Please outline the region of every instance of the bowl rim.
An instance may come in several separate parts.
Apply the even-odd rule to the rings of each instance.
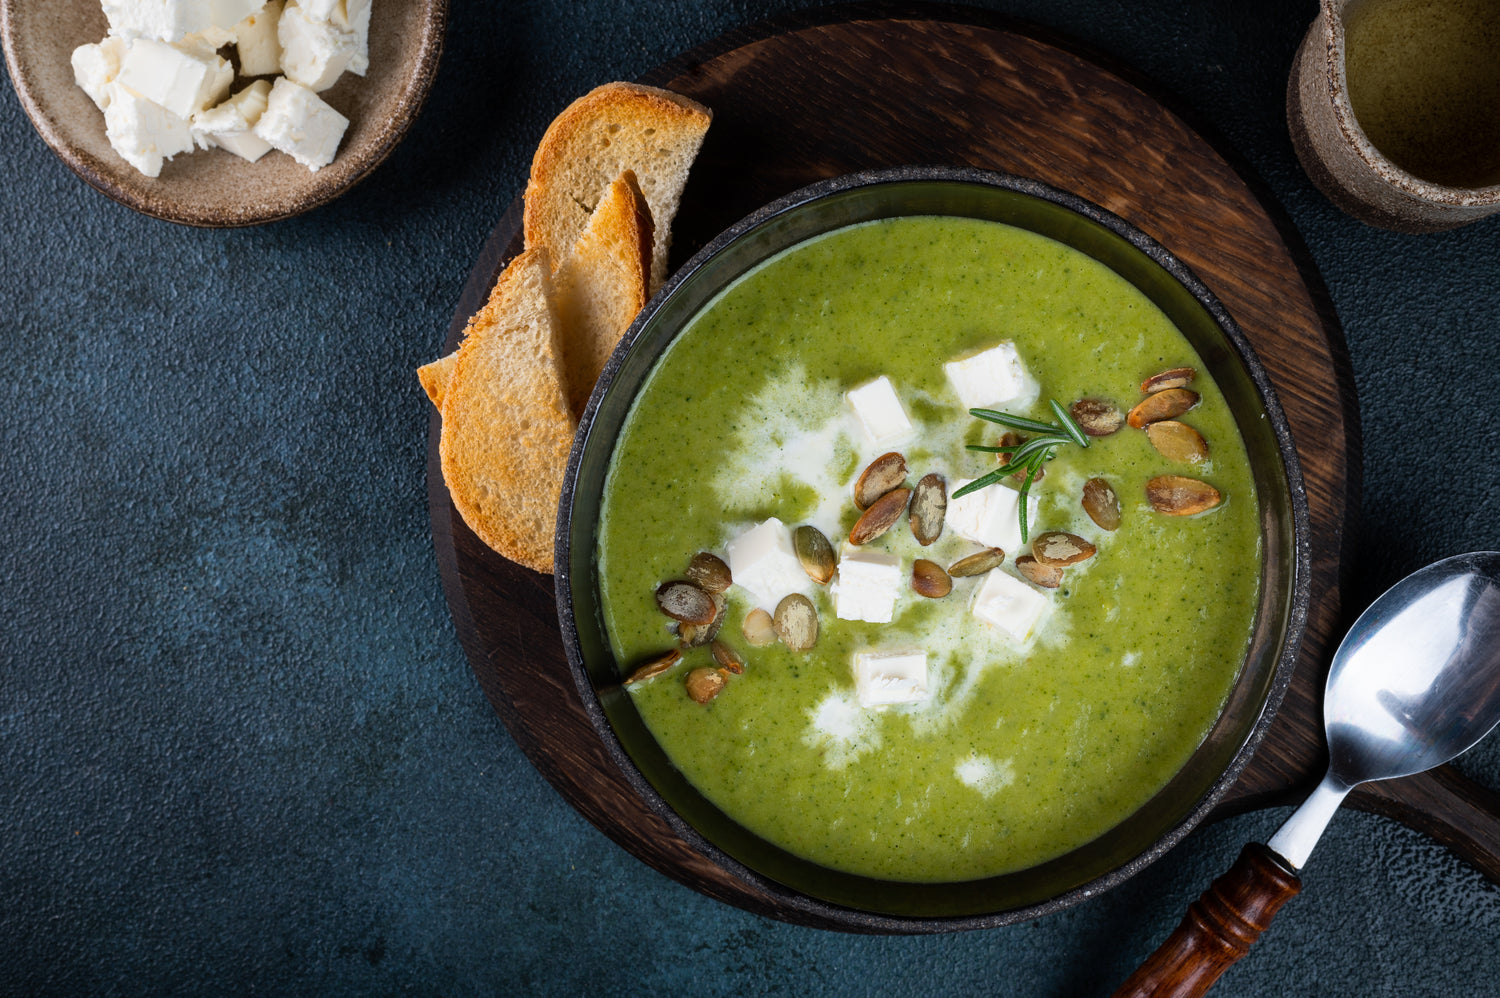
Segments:
[[[601,372],[579,421],[560,494],[554,552],[556,602],[567,661],[585,712],[611,760],[643,802],[693,848],[737,878],[788,908],[813,914],[851,931],[882,933],[927,933],[997,927],[1032,919],[1072,906],[1122,883],[1165,854],[1198,825],[1239,776],[1262,741],[1288,689],[1307,620],[1311,572],[1309,512],[1303,478],[1288,423],[1267,372],[1242,331],[1218,299],[1182,261],[1138,227],[1091,201],[1033,178],[976,168],[934,165],[894,167],[839,175],[807,185],[763,206],[725,229],[677,270],[637,315]],[[572,595],[575,579],[571,564],[574,502],[582,462],[602,400],[638,338],[680,287],[729,245],[777,217],[808,204],[862,188],[915,182],[995,187],[1055,204],[1108,229],[1169,274],[1206,310],[1243,365],[1263,406],[1285,474],[1291,523],[1291,573],[1283,641],[1258,715],[1226,766],[1186,814],[1137,855],[1090,880],[1041,901],[992,913],[926,916],[866,911],[812,896],[757,871],[732,856],[683,818],[641,771],[615,732],[583,661]]]

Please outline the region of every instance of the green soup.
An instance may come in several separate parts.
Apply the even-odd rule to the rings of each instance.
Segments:
[[[813,587],[822,632],[811,651],[749,646],[740,629],[754,598],[732,586],[720,637],[748,662],[709,704],[695,703],[684,691],[687,670],[713,664],[708,648],[690,648],[673,670],[628,687],[645,722],[675,765],[707,798],[751,831],[808,860],[844,871],[894,880],[938,882],[980,878],[1033,866],[1095,839],[1141,806],[1183,766],[1219,714],[1246,652],[1257,595],[1260,557],[1257,507],[1247,458],[1226,403],[1184,337],[1147,298],[1105,266],[1053,240],[997,223],[946,217],[912,217],[860,224],[794,246],[742,277],[693,319],[655,367],[623,426],[603,496],[598,555],[606,629],[623,673],[675,646],[671,622],[657,607],[653,592],[701,550],[724,554],[728,540],[769,517],[818,526],[838,548],[857,517],[849,484],[882,449],[865,441],[843,395],[880,375],[890,378],[917,432],[906,446],[909,483],[934,470],[951,482],[994,469],[995,455],[965,450],[966,443],[994,443],[1001,428],[970,418],[947,380],[942,363],[1010,339],[1042,391],[1031,417],[1050,420],[1046,399],[1110,398],[1130,408],[1145,377],[1170,367],[1194,366],[1201,405],[1182,417],[1208,440],[1209,459],[1190,466],[1169,461],[1134,428],[1060,451],[1031,492],[1038,511],[1034,531],[1067,530],[1095,543],[1097,555],[1067,570],[1045,616],[1024,644],[972,615],[969,604],[982,579],[956,579],[948,597],[927,600],[903,586],[890,624],[838,620],[828,591]],[[927,652],[928,696],[923,702],[864,709],[855,696],[851,660],[862,649],[918,648]],[[1145,482],[1166,473],[1209,481],[1225,497],[1218,508],[1191,518],[1161,515],[1146,502]],[[947,531],[931,547],[919,547],[904,521],[869,546],[900,557],[905,573],[917,557],[945,566],[978,546]],[[1082,484],[1095,475],[1108,479],[1120,497],[1124,522],[1112,533],[1098,528],[1080,507]]]

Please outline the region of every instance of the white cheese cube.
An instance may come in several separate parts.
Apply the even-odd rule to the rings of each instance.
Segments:
[[[116,81],[108,84],[109,100],[105,112],[106,134],[113,147],[126,161],[149,178],[159,176],[164,160],[193,148],[193,135],[188,120],[139,95]]]
[[[1018,642],[1025,642],[1042,616],[1051,605],[1049,598],[1022,581],[1001,570],[992,570],[974,596],[971,611],[975,617],[1007,632]]]
[[[271,89],[267,107],[253,131],[274,148],[291,155],[296,161],[314,171],[332,161],[349,121],[311,91],[285,78],[278,78]]]
[[[283,7],[282,0],[271,0],[236,26],[237,50],[241,74],[248,76],[274,75],[280,73],[281,49],[277,34],[279,20]]]
[[[945,363],[944,368],[949,380],[965,409],[1005,406],[1024,408],[1032,404],[1039,394],[1039,384],[1030,376],[1012,341],[1002,341],[994,347],[959,360]]]
[[[110,33],[128,38],[147,38],[167,42],[179,41],[190,35],[227,31],[258,7],[263,0],[102,0],[102,6],[110,25]],[[228,43],[220,40],[219,45]]]
[[[117,82],[179,117],[187,119],[195,112],[216,103],[226,95],[234,72],[228,62],[205,48],[178,46],[150,39],[138,39],[132,43],[122,60]]]
[[[927,659],[925,650],[909,651],[873,651],[856,653],[853,658],[853,670],[859,703],[866,708],[886,705],[919,702],[928,698]]]
[[[281,50],[281,70],[287,78],[315,92],[319,92],[332,86],[348,65],[358,50],[358,43],[353,34],[330,22],[310,19],[297,3],[287,2],[277,23],[277,35]]]
[[[846,396],[869,442],[877,446],[887,446],[903,439],[911,434],[913,427],[889,379],[883,375],[873,381],[849,391]]]
[[[830,587],[837,618],[887,624],[893,619],[895,603],[903,582],[903,574],[899,558],[883,552],[845,544],[836,576]]]
[[[236,26],[259,9],[266,0],[209,0],[212,26],[228,35],[227,41],[219,43],[223,45],[234,41],[234,30]]]
[[[193,119],[194,133],[202,145],[221,147],[253,163],[271,149],[270,144],[252,130],[267,108],[271,84],[264,80],[258,80],[246,87],[224,102],[209,110],[201,112]]]
[[[347,68],[351,73],[363,77],[368,69],[368,38],[372,0],[346,0],[348,23],[348,29],[353,36],[353,51]]]
[[[70,59],[77,85],[84,90],[102,112],[107,107],[109,100],[107,85],[117,77],[128,43],[125,39],[115,36],[107,36],[98,43],[81,45],[73,51]]]
[[[761,608],[772,611],[785,596],[795,593],[811,596],[813,584],[796,556],[790,530],[778,519],[773,517],[743,532],[727,544],[728,561],[734,584],[746,590]]]
[[[1019,521],[1019,491],[1000,482],[961,497],[949,499],[944,524],[958,535],[988,547],[996,547],[1011,553],[1016,552],[1022,545]],[[1027,529],[1029,535],[1036,521],[1038,498],[1034,491],[1027,498]],[[956,479],[952,485],[950,495],[971,483],[972,479]]]

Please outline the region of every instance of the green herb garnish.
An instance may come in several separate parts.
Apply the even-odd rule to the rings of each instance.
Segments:
[[[1002,453],[1010,455],[1002,466],[955,491],[950,498],[956,499],[997,483],[1010,476],[1025,471],[1025,476],[1020,489],[1018,502],[1021,542],[1028,541],[1027,505],[1030,488],[1042,465],[1056,456],[1056,448],[1072,443],[1087,448],[1089,441],[1065,408],[1053,399],[1048,403],[1059,422],[1055,424],[1025,418],[994,410],[976,408],[968,410],[972,416],[1016,430],[1035,434],[1014,447],[967,445],[968,450],[992,453]]]

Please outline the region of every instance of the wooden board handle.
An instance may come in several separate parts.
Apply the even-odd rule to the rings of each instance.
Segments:
[[[1181,998],[1203,995],[1230,966],[1244,956],[1268,926],[1276,911],[1302,889],[1299,877],[1287,870],[1269,848],[1259,843],[1247,843],[1233,867],[1216,881],[1192,904],[1176,930],[1115,993],[1115,998]]]

